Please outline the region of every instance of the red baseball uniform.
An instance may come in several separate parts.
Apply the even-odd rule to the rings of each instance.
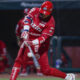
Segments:
[[[21,18],[17,24],[15,34],[16,32],[16,36],[21,36],[21,34],[23,30],[23,28],[24,18],[22,18],[22,20]],[[23,13],[26,15],[29,13],[30,9],[29,8],[25,8]]]
[[[21,38],[21,34],[23,31],[24,18],[22,18],[22,20],[21,18],[17,24],[16,29],[15,33],[16,31],[16,37],[19,37],[20,39],[20,43],[24,42],[23,41]],[[26,58],[29,59],[25,62],[27,63],[23,62],[23,69],[27,70],[26,69],[27,65],[32,65],[33,64],[33,60],[28,57]],[[26,50],[25,53],[27,53]],[[25,48],[24,47],[24,49],[25,49]],[[23,52],[24,54],[24,51]],[[24,70],[24,72],[25,72],[25,71]]]
[[[6,52],[6,47],[5,43],[1,40],[0,41],[0,72],[4,72],[7,67],[8,61],[7,56],[6,58],[7,50]]]
[[[7,54],[6,47],[5,43],[4,42],[0,40],[0,55],[6,55]]]
[[[16,26],[16,32],[15,30],[16,36],[21,36],[21,34],[23,30],[23,26],[24,18],[23,18],[19,20]]]
[[[38,60],[40,65],[41,71],[44,73],[42,74],[53,76],[64,78],[66,77],[66,74],[65,73],[58,70],[54,68],[52,68],[50,67],[48,62],[48,58],[47,54],[48,54],[49,43],[50,35],[51,37],[54,33],[55,27],[55,21],[53,17],[54,16],[50,16],[48,20],[46,19],[47,20],[42,20],[39,15],[40,15],[39,12],[39,8],[32,8],[28,14],[29,15],[25,16],[24,23],[24,31],[28,31],[26,30],[30,31],[28,32],[29,36],[29,40],[32,41],[33,45],[31,47],[34,52],[35,56],[36,54],[40,55],[40,58]],[[26,52],[29,52],[29,50],[25,45],[26,50],[25,48],[25,53],[23,54],[17,55],[20,56],[16,58],[14,66],[12,70],[12,74],[11,75],[10,80],[16,80],[17,75],[20,69],[21,64],[26,63],[28,59],[27,57],[28,57]],[[15,73],[15,69],[17,70],[16,72],[16,76]]]
[[[49,45],[50,35],[51,37],[54,33],[55,27],[55,21],[52,15],[48,20],[44,20],[43,22],[43,20],[39,18],[40,13],[39,12],[39,8],[34,8],[29,12],[28,16],[25,17],[24,29],[26,30],[27,29],[26,26],[28,23],[31,24],[29,30],[29,40],[31,40],[34,45],[32,47],[33,50],[36,55],[38,53],[40,55],[40,59],[38,60],[41,68],[41,71],[46,75],[50,75],[64,78],[66,75],[65,73],[61,72],[54,68],[50,68],[48,61],[48,55],[47,57]]]
[[[16,33],[17,41],[18,45],[20,46],[22,44],[23,40],[21,38],[21,34],[23,30],[23,26],[24,18],[23,18],[19,20],[16,26],[15,33]]]

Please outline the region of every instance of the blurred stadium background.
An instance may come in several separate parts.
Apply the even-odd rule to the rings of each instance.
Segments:
[[[65,72],[69,72],[72,73],[70,72],[79,73],[80,71],[80,63],[79,65],[80,59],[80,1],[78,0],[49,0],[53,2],[54,6],[53,16],[54,16],[56,23],[56,28],[55,33],[51,39],[51,43],[49,51],[49,62],[52,67],[54,67],[58,68],[63,71]],[[15,58],[17,54],[18,49],[19,47],[17,45],[15,32],[15,28],[17,23],[19,19],[21,19],[23,13],[23,9],[25,8],[40,7],[40,5],[41,5],[43,1],[47,1],[45,0],[0,0],[0,40],[2,40],[6,43],[8,52],[9,52],[9,56],[10,56],[13,64]],[[7,80],[5,79],[4,79],[2,80]],[[77,78],[76,80],[78,80]]]

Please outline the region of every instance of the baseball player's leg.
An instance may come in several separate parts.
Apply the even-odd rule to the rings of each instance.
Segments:
[[[31,65],[33,64],[33,60],[30,60],[29,57],[26,57],[26,60],[24,60],[22,66],[22,70],[20,74],[20,76],[27,76],[28,75],[27,68]],[[26,54],[26,53],[25,52],[25,54]],[[26,61],[26,62],[25,63],[25,61]]]
[[[22,67],[22,71],[20,75],[23,76],[27,76],[28,74],[26,69],[28,66],[33,64],[33,62],[32,58],[28,56],[29,51],[27,47],[26,48],[23,55],[24,57],[23,58]]]
[[[38,76],[43,76],[43,74],[41,70],[42,69],[37,69],[36,72]]]
[[[14,64],[12,70],[10,77],[10,80],[16,80],[17,77],[19,72],[20,72],[21,66],[21,64],[20,59],[16,59]]]
[[[53,76],[57,77],[64,78],[66,77],[66,73],[62,72],[59,70],[55,68],[51,68],[48,63],[48,59],[47,52],[48,51],[44,52],[44,54],[40,57],[39,61],[41,68],[41,69],[43,73],[43,74]]]
[[[10,80],[16,80],[17,77],[19,72],[20,72],[23,61],[24,57],[25,57],[23,51],[22,53],[18,53],[17,57],[13,66],[12,71],[10,76]]]
[[[4,61],[1,61],[0,59],[0,73],[6,72],[5,71],[5,66]]]
[[[53,76],[62,78],[66,80],[75,80],[75,75],[73,74],[67,74],[55,68],[51,68],[48,63],[48,59],[47,52],[44,52],[44,53],[39,60],[40,65],[41,67],[41,71],[42,69],[43,74]]]
[[[21,71],[19,75],[22,76],[27,76],[28,75],[27,70],[27,64],[23,64],[22,67]]]

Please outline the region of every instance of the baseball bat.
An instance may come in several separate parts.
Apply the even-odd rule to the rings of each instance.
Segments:
[[[18,52],[18,56],[16,57],[20,57],[22,53],[24,46],[24,42],[23,42],[20,47]]]
[[[39,63],[34,54],[33,50],[32,50],[30,45],[28,44],[26,44],[28,43],[24,41],[25,45],[28,45],[26,46],[30,49],[29,50],[32,54],[33,61],[36,68],[36,69],[40,69],[40,67]]]

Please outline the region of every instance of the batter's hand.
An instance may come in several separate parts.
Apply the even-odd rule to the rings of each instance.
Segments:
[[[21,37],[22,38],[27,41],[29,38],[29,33],[27,31],[23,31],[25,32],[22,32]]]

